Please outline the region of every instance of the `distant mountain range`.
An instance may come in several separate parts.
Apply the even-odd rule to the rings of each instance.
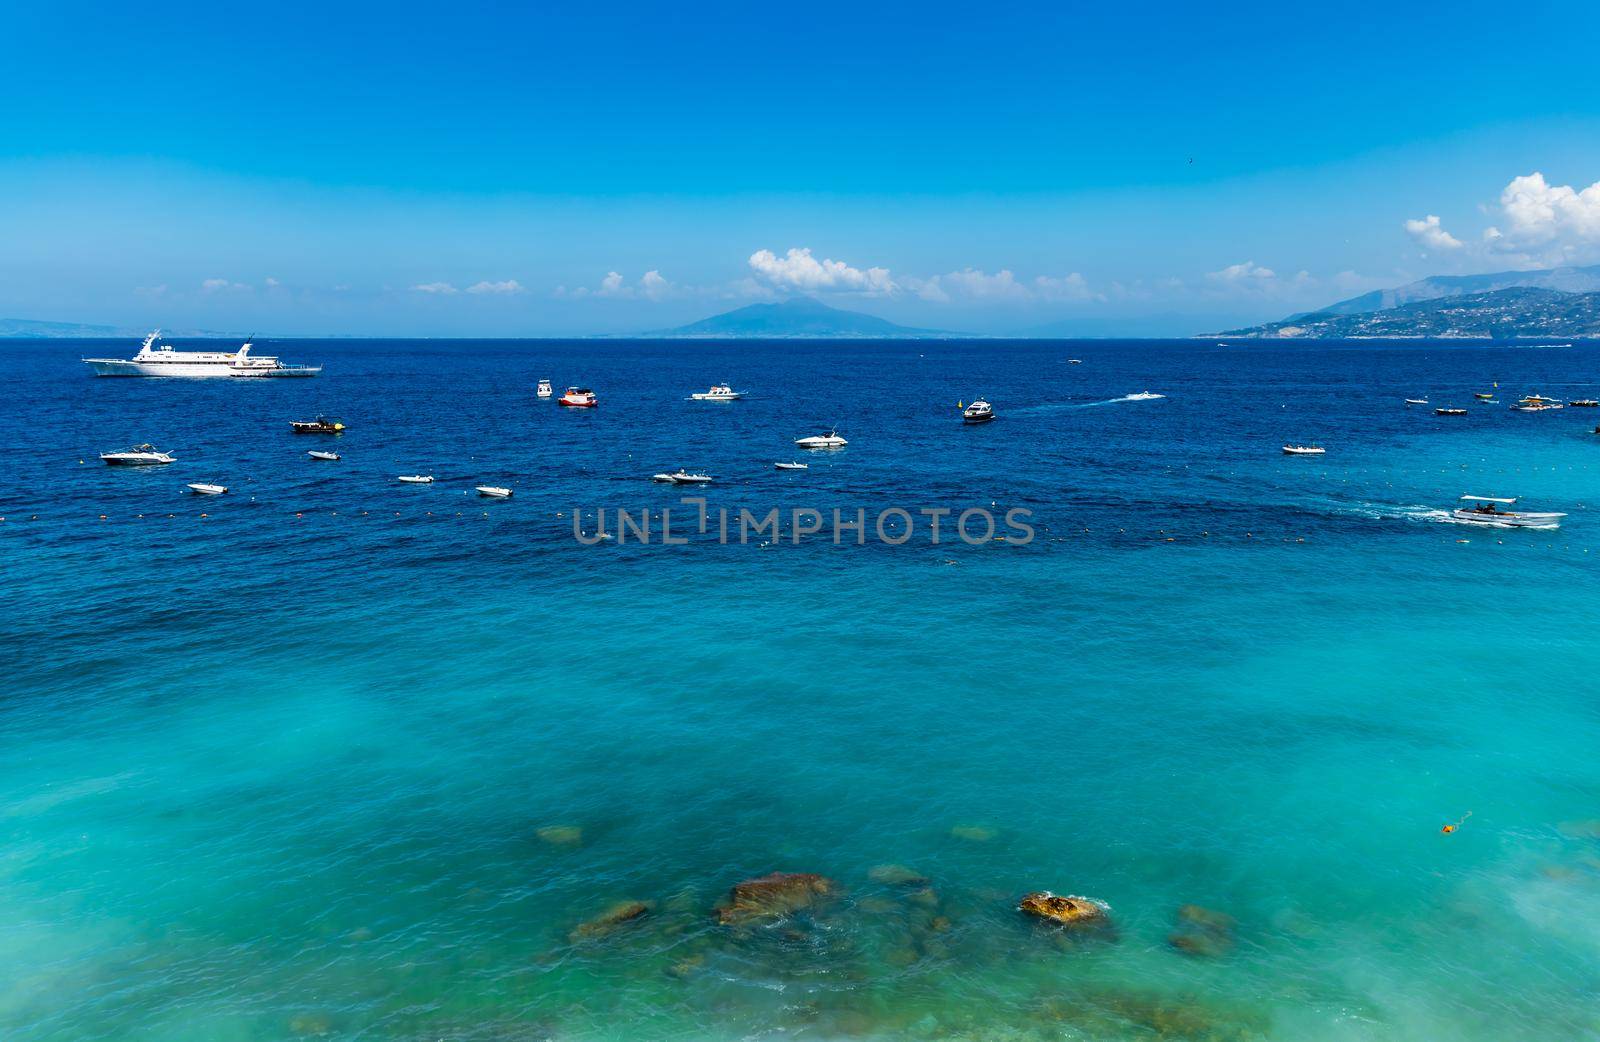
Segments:
[[[1375,311],[1337,313],[1331,310],[1297,315],[1281,321],[1219,334],[1231,338],[1290,338],[1323,339],[1428,337],[1433,338],[1600,337],[1600,292],[1569,292],[1540,288],[1518,287],[1433,298]]]
[[[876,316],[830,307],[812,298],[800,297],[769,304],[753,304],[682,326],[644,334],[652,337],[727,338],[928,338],[961,337],[970,335],[902,326]]]
[[[1573,293],[1600,293],[1600,266],[1589,266],[1526,271],[1510,271],[1476,275],[1450,276],[1434,276],[1394,288],[1369,292],[1331,305],[1316,312],[1292,316],[1288,321],[1308,315],[1347,315],[1378,311],[1436,299],[1480,294],[1513,288],[1537,288]]]
[[[112,339],[129,338],[138,341],[151,331],[145,328],[121,327],[75,323],[0,318],[0,339]],[[215,331],[186,329],[164,330],[164,334],[176,338],[194,338],[237,337],[241,334]]]

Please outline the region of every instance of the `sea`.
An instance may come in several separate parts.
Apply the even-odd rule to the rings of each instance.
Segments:
[[[1520,342],[296,340],[256,348],[326,369],[308,380],[93,379],[80,357],[132,354],[127,342],[6,341],[0,496],[0,1036],[10,1042],[348,1040],[1311,1040],[1327,1042],[1551,1042],[1600,1036],[1600,409],[1510,410],[1522,394],[1600,398],[1600,344]],[[733,886],[777,871],[826,877],[777,913],[723,923]],[[1555,530],[1453,523],[1462,495],[1498,496],[1566,516]],[[1034,891],[1087,897],[1105,909],[1092,929],[1051,928],[1017,911]],[[97,455],[147,441],[178,457],[168,467],[108,468]],[[565,409],[533,392],[539,379],[594,389],[597,409]],[[837,428],[846,448],[806,452],[793,440]],[[344,421],[336,437],[290,432],[318,413]],[[688,400],[724,380],[747,396],[731,404]],[[650,480],[681,467],[715,479],[692,489]],[[983,395],[995,422],[964,426],[959,407]],[[189,482],[226,484],[227,496],[193,496]],[[1288,442],[1325,446],[1322,456],[1285,456]]]

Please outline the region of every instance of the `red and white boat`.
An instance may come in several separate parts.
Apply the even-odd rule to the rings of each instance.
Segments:
[[[597,398],[591,390],[586,388],[568,387],[565,392],[558,400],[559,405],[569,407],[592,408],[598,405]]]

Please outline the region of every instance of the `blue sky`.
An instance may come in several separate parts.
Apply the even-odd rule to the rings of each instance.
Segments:
[[[1600,32],[1600,4],[1301,7],[1274,5],[708,5],[272,4],[16,5],[4,15],[8,58],[0,120],[0,317],[315,334],[554,335],[653,329],[797,291],[911,324],[998,333],[1048,326],[1091,333],[1176,334],[1271,318],[1421,275],[1599,261],[1600,97],[1590,51]]]

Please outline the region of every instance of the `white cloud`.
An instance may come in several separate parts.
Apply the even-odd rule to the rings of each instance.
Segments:
[[[1434,250],[1454,250],[1462,247],[1463,243],[1443,228],[1440,219],[1437,215],[1428,215],[1423,219],[1409,219],[1404,222],[1404,230],[1423,247]]]
[[[1207,274],[1207,278],[1220,283],[1236,285],[1259,285],[1276,278],[1276,274],[1272,269],[1257,265],[1252,261],[1248,260]]]
[[[247,290],[251,287],[244,284],[232,282],[224,278],[211,278],[202,281],[201,288],[203,292],[210,293],[232,290]]]
[[[1008,268],[991,274],[975,268],[933,276],[925,280],[905,279],[906,284],[914,289],[922,299],[943,304],[958,299],[976,301],[1088,300],[1095,297],[1082,276],[1075,272],[1062,277],[1039,276],[1027,282],[1018,279]]]
[[[489,281],[481,281],[467,288],[465,292],[478,295],[512,295],[524,292],[524,288],[514,279],[493,282]]]
[[[1502,191],[1500,201],[1504,227],[1490,227],[1484,237],[1494,249],[1528,252],[1555,261],[1591,254],[1600,248],[1600,180],[1579,191],[1568,185],[1550,185],[1539,171],[1513,178]]]
[[[265,286],[268,288],[278,288],[281,284],[278,279],[271,277],[267,277],[264,281]]]
[[[651,269],[643,274],[635,284],[629,284],[620,272],[609,271],[596,288],[582,286],[570,289],[564,285],[557,286],[553,295],[559,298],[583,299],[592,297],[610,299],[643,299],[655,302],[677,295],[704,295],[706,291],[693,287],[684,287],[667,280],[657,269]]]
[[[1055,300],[1084,300],[1099,297],[1092,292],[1083,276],[1075,271],[1065,276],[1060,277],[1038,276],[1033,281],[1034,292],[1041,298]]]
[[[647,298],[653,301],[662,299],[670,293],[673,287],[671,283],[661,275],[659,271],[653,269],[646,272],[640,279],[640,292]]]
[[[455,286],[447,282],[432,282],[412,286],[413,291],[436,295],[452,295],[459,292]]]
[[[899,289],[888,269],[878,267],[859,269],[844,262],[826,258],[820,261],[814,258],[809,248],[790,248],[784,257],[779,257],[769,250],[762,249],[751,255],[747,263],[758,277],[779,288],[811,292],[825,290],[838,290],[874,295],[890,294]]]

